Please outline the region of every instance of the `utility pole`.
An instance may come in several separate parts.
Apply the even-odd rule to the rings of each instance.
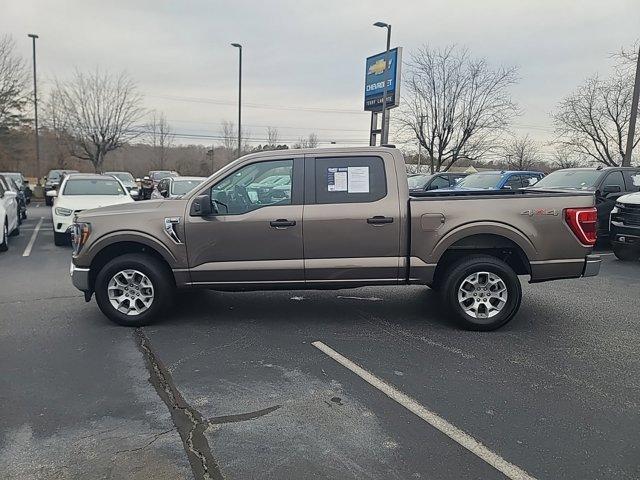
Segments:
[[[33,68],[34,112],[36,155],[36,184],[40,186],[40,157],[39,138],[38,115],[37,81],[36,68],[36,39],[39,38],[37,34],[28,34],[28,37],[32,38],[33,64]]]
[[[637,62],[632,102],[630,119],[625,156],[622,163],[622,166],[631,166],[632,155],[637,116],[639,106],[640,88],[640,49],[639,47]]]
[[[381,120],[381,145],[388,144],[388,125],[389,121],[387,109],[387,91],[388,81],[387,76],[390,72],[389,65],[389,59],[391,36],[391,25],[384,22],[375,22],[374,26],[387,29],[387,33],[385,57],[385,64],[383,92],[382,117]]]
[[[238,43],[232,43],[231,45],[239,49],[239,69],[238,92],[238,136],[237,155],[238,159],[241,155],[241,109],[242,87],[242,45]]]

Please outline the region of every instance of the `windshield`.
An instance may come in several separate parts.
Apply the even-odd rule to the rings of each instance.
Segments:
[[[177,175],[173,172],[169,171],[157,171],[152,173],[151,178],[155,181],[171,176],[175,176]]]
[[[134,177],[130,173],[126,172],[113,172],[115,173],[110,173],[108,174],[114,176],[124,182],[131,183],[135,182],[134,181]]]
[[[19,187],[23,186],[23,181],[22,174],[18,173],[4,173],[5,176],[12,179]]]
[[[410,189],[419,189],[424,187],[427,182],[431,177],[431,175],[416,175],[408,178],[408,184]]]
[[[496,188],[504,174],[498,173],[482,173],[480,174],[473,174],[466,177],[459,182],[458,182],[456,186],[465,188],[482,189],[492,189]]]
[[[124,195],[125,193],[121,184],[117,180],[101,179],[71,179],[66,182],[63,195]]]
[[[194,188],[201,184],[204,179],[193,179],[189,180],[177,180],[173,181],[171,195],[183,195],[190,191]]]
[[[597,170],[559,170],[549,174],[535,184],[535,188],[557,188],[583,190],[590,190],[595,189],[595,186],[602,172]]]

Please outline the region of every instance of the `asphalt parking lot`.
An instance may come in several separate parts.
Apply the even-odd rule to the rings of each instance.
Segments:
[[[524,286],[523,306],[514,320],[498,331],[485,333],[458,331],[439,311],[437,294],[425,288],[371,288],[340,291],[268,292],[245,293],[191,292],[180,295],[166,319],[154,326],[130,330],[111,323],[69,283],[70,248],[54,247],[49,208],[32,205],[20,236],[11,239],[9,251],[0,255],[0,470],[2,478],[164,478],[295,479],[307,478],[418,479],[491,479],[496,478],[579,479],[640,479],[640,263],[622,263],[606,251],[600,277]]]

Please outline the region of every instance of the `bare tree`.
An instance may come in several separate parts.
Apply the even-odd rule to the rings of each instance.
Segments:
[[[237,131],[235,125],[233,121],[224,120],[221,124],[221,128],[220,133],[221,137],[221,141],[224,148],[230,151],[236,149],[237,149]]]
[[[277,128],[277,127],[268,126],[267,129],[267,145],[271,148],[275,148],[279,143],[279,132]]]
[[[308,148],[317,148],[318,144],[318,136],[314,133],[310,133],[307,138],[299,138],[298,142],[293,145],[293,149]]]
[[[25,120],[25,116],[24,112],[28,102],[27,86],[28,78],[27,70],[23,59],[15,53],[15,43],[11,36],[7,35],[0,36],[0,131],[16,127],[22,124]]]
[[[53,90],[44,103],[43,108],[43,128],[48,131],[53,141],[53,145],[52,152],[56,167],[62,169],[67,167],[67,160],[69,152],[73,149],[72,146],[73,141],[69,136],[65,117],[62,110],[62,105],[59,91]]]
[[[509,89],[517,80],[517,69],[513,67],[491,68],[485,59],[473,59],[467,50],[451,46],[441,49],[432,49],[425,45],[412,55],[408,65],[405,85],[404,106],[397,117],[397,121],[402,130],[407,130],[418,140],[425,152],[433,171],[446,171],[460,159],[478,160],[487,152],[497,147],[500,134],[506,129],[510,120],[518,111],[510,96]]]
[[[633,55],[623,50],[617,57],[621,61],[613,68],[613,75],[608,79],[601,79],[596,76],[590,78],[574,92],[561,101],[552,116],[557,137],[557,142],[576,154],[586,156],[606,166],[616,166],[621,165],[625,154],[633,91],[633,70],[627,64],[636,59]],[[640,141],[640,125],[637,126],[634,149]]]
[[[507,160],[507,167],[514,170],[531,170],[534,165],[540,162],[540,149],[537,143],[527,135],[521,137],[515,136],[508,141],[504,147],[504,153]]]
[[[148,138],[158,162],[160,171],[166,169],[167,154],[173,144],[174,137],[174,133],[165,116],[164,113],[158,113],[154,110],[150,121],[147,125],[147,134]]]
[[[61,117],[67,132],[73,139],[71,153],[74,157],[90,161],[96,172],[100,172],[105,158],[108,153],[119,148],[143,134],[143,130],[136,128],[136,124],[144,114],[142,103],[142,96],[138,93],[136,85],[125,73],[114,75],[97,70],[89,73],[76,72],[73,78],[67,82],[56,81],[55,95],[59,96]]]
[[[577,154],[569,149],[560,145],[555,147],[555,150],[552,155],[551,163],[553,167],[560,169],[570,168],[574,168],[587,165],[591,162],[583,155]]]

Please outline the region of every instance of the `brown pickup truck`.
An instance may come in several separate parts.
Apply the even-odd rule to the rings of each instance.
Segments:
[[[338,289],[374,285],[425,285],[440,291],[452,317],[467,329],[492,330],[508,322],[518,311],[522,294],[518,275],[527,275],[532,282],[597,275],[601,258],[590,253],[595,242],[597,218],[593,194],[577,192],[513,191],[481,192],[465,191],[409,193],[403,156],[397,149],[388,147],[272,151],[247,155],[220,170],[181,199],[140,202],[86,211],[76,214],[73,236],[72,282],[90,300],[93,293],[102,312],[116,323],[132,326],[146,324],[163,313],[175,289],[200,288],[219,290]]]

